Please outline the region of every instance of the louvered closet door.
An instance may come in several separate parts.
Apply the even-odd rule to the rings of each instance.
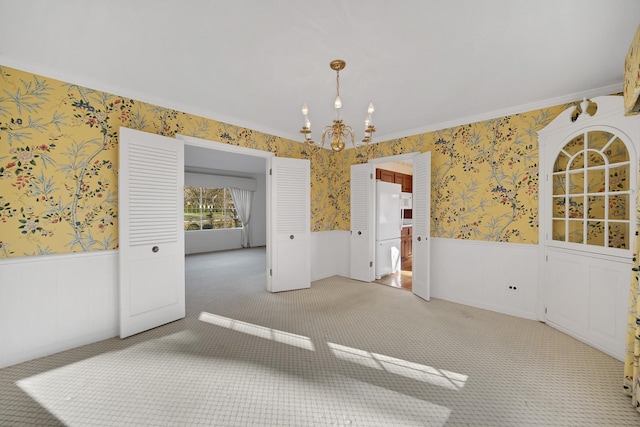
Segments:
[[[184,317],[185,313],[184,238],[183,221],[184,150],[182,141],[148,133],[121,128],[119,145],[120,153],[119,186],[119,255],[120,277],[120,337],[124,338]]]
[[[426,152],[415,156],[413,160],[413,205],[412,254],[412,292],[416,295],[426,300],[430,300],[430,246],[431,242],[430,233],[431,157],[431,152]]]
[[[351,165],[350,206],[351,218],[350,251],[350,278],[371,283],[375,278],[374,256],[375,248],[375,182],[373,178],[374,168],[370,163]]]
[[[271,223],[271,261],[270,276],[268,282],[268,291],[276,292],[310,288],[310,161],[302,159],[283,158],[273,157],[271,164],[271,208],[272,212]]]

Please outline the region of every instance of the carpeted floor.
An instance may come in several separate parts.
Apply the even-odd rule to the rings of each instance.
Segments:
[[[0,425],[141,426],[145,425],[302,426],[639,426],[640,417],[622,391],[622,363],[541,323],[508,316],[435,299],[427,303],[407,291],[373,283],[363,283],[336,276],[312,283],[311,289],[275,294],[266,293],[264,248],[187,256],[187,318],[123,340],[115,338],[0,370]]]

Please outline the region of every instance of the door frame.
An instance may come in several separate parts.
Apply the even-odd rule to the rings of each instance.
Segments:
[[[375,178],[375,165],[378,164],[394,162],[399,161],[403,161],[412,160],[418,155],[423,153],[420,152],[413,152],[409,153],[406,153],[384,157],[377,158],[368,160],[367,163],[372,165],[373,172]],[[373,234],[374,248],[374,255],[375,253],[375,227],[372,228],[374,229],[369,231]],[[373,267],[375,272],[375,255],[373,258]],[[413,273],[413,262],[412,264],[412,275]]]
[[[269,170],[271,166],[271,159],[275,158],[275,153],[251,148],[243,147],[181,134],[176,134],[174,138],[182,140],[185,146],[190,146],[212,150],[249,156],[263,158],[265,159],[266,188],[265,187],[266,207],[266,268],[267,278],[264,288],[268,290],[269,274],[269,270],[271,267],[271,253],[272,239],[270,225],[272,220],[271,203],[271,197],[272,191],[271,186],[268,181]]]

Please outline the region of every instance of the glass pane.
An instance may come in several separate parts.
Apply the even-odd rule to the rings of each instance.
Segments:
[[[629,194],[617,194],[615,195],[609,195],[609,219],[618,220],[629,220]]]
[[[625,191],[629,190],[628,173],[629,165],[623,165],[625,166],[613,167],[609,168],[609,191],[613,192],[620,191]]]
[[[556,174],[558,175],[553,175],[553,195],[567,194],[566,193],[566,188],[565,183],[566,179],[565,174]]]
[[[558,241],[565,241],[565,221],[563,220],[553,220],[552,225],[552,239]]]
[[[555,162],[553,171],[556,172],[566,171],[569,158],[568,156],[561,152],[556,159],[556,162]]]
[[[584,194],[584,172],[579,172],[569,174],[569,194]]]
[[[184,188],[184,230],[199,230],[201,226],[201,222],[200,218],[201,213],[200,196],[200,188],[196,187],[186,186]]]
[[[603,149],[606,145],[613,137],[614,135],[608,132],[604,131],[593,131],[588,133],[587,138],[588,136],[588,148],[593,149],[599,151]]]
[[[554,197],[553,200],[553,210],[552,217],[555,218],[565,218],[565,203],[566,205],[565,197]]]
[[[605,219],[605,196],[588,196],[587,217],[590,219]]]
[[[594,170],[587,170],[588,187],[587,192],[590,193],[604,192],[606,185],[605,178],[606,174],[604,169],[598,169]]]
[[[570,141],[565,145],[563,149],[571,155],[573,155],[579,152],[584,149],[584,135],[582,134],[577,136]]]
[[[568,218],[584,218],[584,196],[578,197],[569,197],[569,204],[568,211],[569,213]]]
[[[583,221],[569,221],[568,225],[569,227],[569,232],[568,241],[574,243],[583,243],[583,232],[584,234],[583,225]]]
[[[616,222],[610,222],[609,225],[609,247],[614,248],[628,248],[628,241],[629,227],[628,223]]]
[[[619,163],[629,161],[629,157],[627,149],[625,144],[617,137],[605,151],[605,155],[608,157],[610,165],[611,164]]]
[[[587,152],[587,167],[602,166],[606,164],[606,163],[604,158],[600,152],[592,151],[591,150]]]
[[[588,221],[587,224],[587,244],[591,245],[604,246],[605,242],[605,236],[604,223],[599,221]]]
[[[580,152],[582,153],[577,154],[570,162],[569,167],[570,170],[574,170],[583,169],[585,164],[584,157],[584,153]]]

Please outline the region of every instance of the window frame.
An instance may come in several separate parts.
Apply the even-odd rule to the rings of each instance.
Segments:
[[[558,248],[575,250],[603,255],[609,255],[617,257],[623,256],[632,251],[631,247],[636,228],[634,220],[635,209],[636,181],[634,162],[635,154],[635,149],[629,138],[619,129],[608,126],[587,126],[573,132],[560,143],[551,159],[551,163],[545,184],[547,189],[545,193],[547,206],[546,225],[547,234],[546,246]],[[611,192],[609,188],[604,193],[590,192],[586,186],[581,193],[571,194],[567,188],[565,195],[565,206],[567,198],[576,196],[585,199],[590,196],[598,196],[606,194],[608,199],[610,194],[629,194],[629,206],[627,210],[627,220],[617,220],[613,222],[624,222],[628,224],[627,248],[617,248],[588,244],[586,240],[587,236],[584,231],[587,227],[588,217],[585,211],[582,218],[583,226],[583,241],[579,243],[567,241],[566,233],[564,241],[554,239],[553,233],[554,211],[554,201],[563,195],[554,194],[554,177],[560,175],[568,177],[569,173],[576,173],[580,171],[584,172],[584,181],[583,186],[587,185],[586,171],[595,170],[601,167],[588,168],[586,164],[580,169],[570,169],[567,163],[565,171],[555,172],[555,163],[561,154],[566,153],[565,147],[573,140],[582,134],[585,139],[584,147],[573,155],[570,159],[581,153],[586,153],[588,145],[587,135],[592,132],[605,132],[612,135],[611,142],[617,138],[624,144],[628,157],[628,161],[611,164],[607,163],[604,170],[608,171],[610,167],[614,168],[623,165],[628,165],[628,189],[620,192]],[[608,244],[609,235],[605,230],[605,244]],[[612,220],[606,218],[605,227]],[[567,232],[568,222],[565,226],[565,233]],[[568,214],[565,208],[565,219]]]
[[[185,185],[183,191],[186,191],[187,188],[195,188],[199,189],[199,199],[198,201],[200,218],[192,224],[199,224],[199,229],[188,229],[188,224],[185,218],[187,205],[183,201],[183,228],[185,232],[206,232],[213,231],[242,229],[243,227],[242,221],[238,215],[232,195],[229,187],[221,187],[217,188],[191,185]],[[222,216],[225,227],[218,227],[204,228],[204,223],[208,221],[208,218],[206,217],[207,209],[204,208],[206,201],[204,197],[205,190],[223,190]],[[226,227],[227,221],[233,221],[235,225],[239,222],[240,226]],[[227,213],[228,210],[233,210],[236,214],[230,217],[229,217]],[[228,203],[233,204],[233,209],[229,208]]]

